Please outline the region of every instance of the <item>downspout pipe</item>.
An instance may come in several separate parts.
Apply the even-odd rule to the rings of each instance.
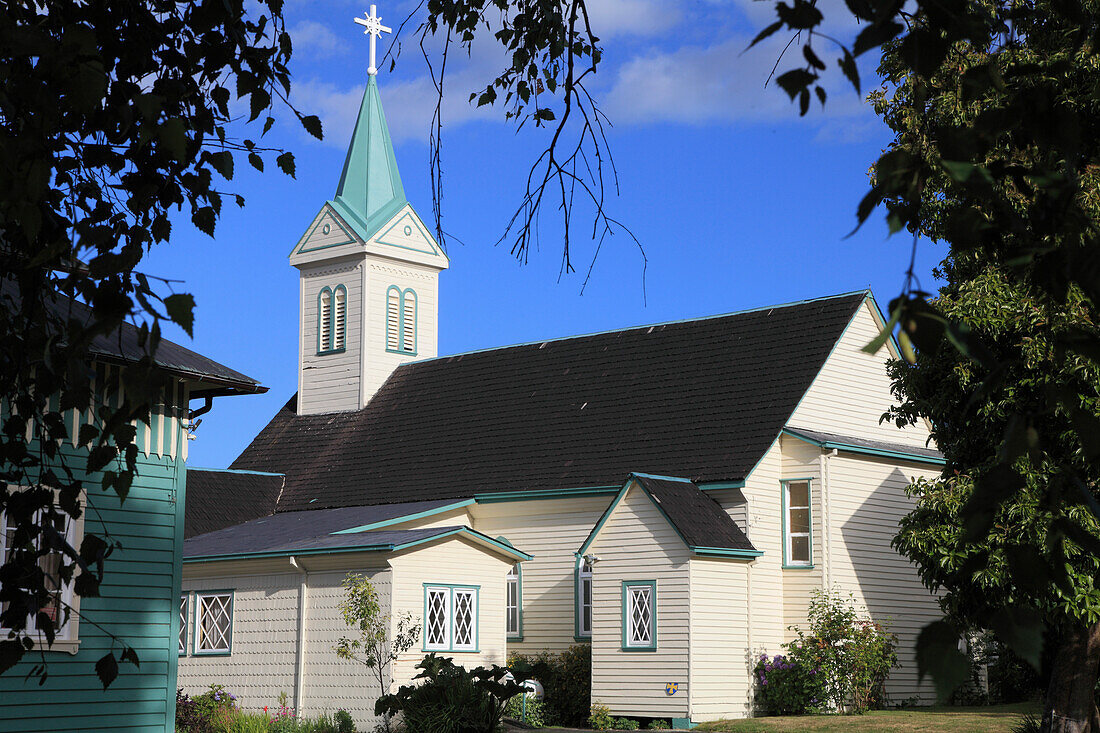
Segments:
[[[307,596],[309,572],[299,561],[296,557],[292,556],[289,559],[291,565],[300,575],[298,598],[297,623],[296,664],[294,696],[294,709],[297,716],[301,717],[303,713],[302,707],[303,703],[305,648],[305,624],[307,608]]]
[[[820,464],[819,469],[821,478],[822,524],[822,550],[824,555],[823,572],[823,586],[826,590],[830,589],[832,580],[831,575],[832,558],[831,553],[831,532],[829,476],[829,459],[838,456],[838,450],[834,448],[828,453],[821,453],[819,457]]]

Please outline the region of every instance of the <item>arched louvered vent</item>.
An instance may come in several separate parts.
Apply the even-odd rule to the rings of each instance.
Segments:
[[[400,311],[401,291],[395,286],[391,286],[387,292],[386,325],[386,347],[388,351],[398,351],[401,344],[400,337]]]
[[[406,353],[416,353],[416,347],[417,296],[412,290],[407,290],[402,293],[402,325],[401,350]]]
[[[319,329],[318,342],[318,352],[321,353],[327,352],[332,350],[332,341],[333,337],[332,328],[332,311],[333,293],[328,287],[324,287],[319,294],[318,313],[318,325]]]
[[[346,342],[346,332],[347,290],[342,284],[334,290],[334,314],[333,337],[333,350],[344,350]]]

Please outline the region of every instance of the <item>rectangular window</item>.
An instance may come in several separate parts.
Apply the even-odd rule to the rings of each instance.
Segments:
[[[578,561],[575,593],[576,597],[577,607],[575,611],[576,615],[576,637],[581,638],[590,638],[592,634],[592,566],[586,556]]]
[[[199,654],[229,654],[231,650],[233,597],[231,592],[217,592],[215,593],[196,593],[195,644],[194,653]]]
[[[478,587],[472,586],[425,585],[425,604],[424,651],[476,651],[478,644]]]
[[[31,551],[37,555],[37,564],[44,576],[44,585],[49,597],[46,604],[28,617],[26,627],[30,635],[34,636],[44,628],[43,624],[47,618],[55,634],[55,640],[72,641],[76,638],[76,617],[70,611],[75,611],[77,605],[72,582],[64,583],[60,574],[65,559],[61,552],[48,552],[38,555],[41,539],[40,535]],[[0,566],[7,562],[11,553],[15,552],[15,528],[8,525],[6,514],[0,514]],[[54,528],[71,547],[79,547],[78,522],[62,512]],[[36,524],[41,521],[42,513],[37,513],[33,520]],[[0,607],[0,612],[6,611],[9,605],[5,602]]]
[[[517,563],[510,570],[506,579],[506,630],[509,638],[522,638],[521,617],[521,594],[520,567]]]
[[[180,607],[179,611],[180,617],[180,621],[178,645],[178,651],[179,655],[186,655],[187,645],[189,594],[181,594],[180,599]]]
[[[656,581],[623,581],[623,611],[622,615],[623,633],[623,650],[636,650],[652,651],[657,649],[656,636]]]
[[[807,479],[783,481],[784,543],[784,562],[785,566],[806,567],[812,566],[811,491],[811,482]]]

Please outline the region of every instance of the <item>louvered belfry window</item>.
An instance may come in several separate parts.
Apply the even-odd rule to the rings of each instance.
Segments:
[[[386,348],[390,351],[398,351],[401,344],[400,337],[400,308],[401,294],[400,290],[393,286],[388,289],[387,295],[386,338]]]
[[[332,327],[332,309],[333,293],[329,288],[325,287],[321,291],[319,295],[318,308],[318,326],[319,330],[318,345],[318,350],[321,354],[332,350],[332,340],[333,336]]]
[[[386,349],[391,352],[415,355],[417,351],[417,334],[418,300],[415,291],[411,288],[402,289],[392,284],[387,290],[386,313]]]
[[[344,350],[346,341],[346,330],[347,292],[345,287],[341,285],[336,288],[334,292],[334,314],[333,337],[333,346],[334,350]]]

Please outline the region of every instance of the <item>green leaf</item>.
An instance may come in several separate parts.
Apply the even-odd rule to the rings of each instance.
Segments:
[[[234,159],[231,151],[222,151],[210,154],[209,159],[212,166],[227,180],[232,180],[234,173]]]
[[[842,57],[837,62],[843,72],[855,89],[857,93],[861,93],[860,79],[857,66],[854,58],[847,48],[844,48]]]
[[[288,151],[279,155],[276,159],[277,166],[287,175],[294,179],[296,170],[295,165],[294,154]]]
[[[804,90],[811,84],[818,79],[818,75],[812,73],[803,69],[793,69],[777,77],[776,81],[784,91],[786,91],[792,101]]]
[[[554,111],[548,108],[538,108],[536,111],[534,116],[536,120],[545,121],[551,121],[556,119]]]
[[[264,168],[263,160],[256,152],[248,152],[248,161],[258,172],[263,172]]]
[[[1041,613],[1033,607],[1011,607],[999,610],[990,620],[990,625],[997,637],[1037,671],[1041,669],[1041,660],[1045,627]]]
[[[783,25],[783,21],[779,20],[771,24],[762,30],[752,41],[746,49],[746,51],[772,35],[780,29]]]
[[[823,109],[825,108],[827,96],[825,91],[822,87],[817,85],[814,90],[817,97]]]
[[[969,679],[970,666],[968,657],[958,649],[961,636],[961,632],[944,618],[925,626],[919,633],[916,644],[916,657],[918,668],[918,677],[921,682],[927,676],[931,676],[937,691],[938,698],[945,702],[952,692]]]
[[[312,116],[305,116],[300,118],[301,123],[308,133],[319,140],[323,140],[323,134],[321,120],[316,116],[310,115]]]
[[[195,301],[193,295],[186,293],[176,293],[168,296],[164,299],[164,304],[168,317],[185,331],[187,335],[193,338],[194,315]]]
[[[192,222],[199,230],[213,238],[216,222],[216,216],[212,207],[206,206],[195,210],[192,215]]]
[[[175,117],[166,120],[160,125],[157,135],[161,144],[169,155],[177,161],[184,162],[187,156],[187,137],[184,122],[181,118]]]
[[[867,51],[880,46],[893,39],[905,29],[901,24],[893,20],[875,21],[859,33],[853,45],[852,54],[858,56]]]
[[[118,675],[118,665],[117,661],[112,653],[108,653],[99,659],[95,665],[95,670],[105,690],[114,682]]]
[[[826,65],[820,59],[818,56],[808,44],[803,47],[803,54],[809,64],[819,70],[826,70]]]
[[[22,658],[27,651],[19,639],[5,639],[0,641],[0,675],[2,675],[15,666]]]

